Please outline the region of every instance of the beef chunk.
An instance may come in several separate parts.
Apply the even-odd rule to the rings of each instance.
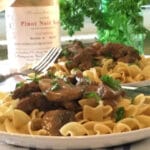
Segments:
[[[70,69],[74,68],[78,68],[83,71],[84,70],[86,70],[92,67],[93,65],[93,61],[94,57],[93,59],[93,53],[91,52],[95,52],[91,50],[93,49],[88,48],[90,49],[86,48],[81,48],[71,57],[70,57],[68,62],[70,62],[66,64],[67,68]]]
[[[96,93],[100,96],[103,101],[103,103],[107,105],[107,104],[113,106],[115,106],[117,101],[120,97],[120,96],[124,96],[125,93],[120,89],[121,90],[114,90],[108,86],[102,83],[98,84],[94,83],[96,84],[92,83],[94,84],[91,84],[85,87],[85,93],[95,92]]]
[[[61,105],[64,109],[76,112],[81,111],[81,107],[78,102],[79,101],[64,101],[64,103],[63,101]]]
[[[104,104],[106,104],[110,105],[115,106],[116,103],[120,96],[123,96],[125,93],[121,90],[116,90],[118,91],[114,90],[108,86],[104,84],[101,84],[97,90],[97,92],[103,100],[104,102]]]
[[[83,46],[82,42],[75,40],[75,42],[74,40],[72,44],[67,45],[66,49],[70,52],[71,52],[71,54],[77,53],[78,50],[85,47]]]
[[[16,88],[12,94],[12,98],[14,99],[26,97],[27,96],[31,94],[29,93],[35,92],[39,92],[40,90],[39,85],[38,87],[38,83],[32,82],[30,83],[26,83],[22,86],[18,88]]]
[[[116,99],[119,95],[120,97],[120,91],[115,91],[108,86],[104,84],[101,84],[97,90],[98,90],[98,92],[102,99]]]
[[[17,109],[19,109],[27,113],[28,114],[30,114],[34,109],[38,109],[42,111],[45,111],[50,109],[54,109],[55,108],[53,104],[46,100],[48,99],[44,98],[46,97],[41,94],[43,93],[32,93],[30,96],[23,98],[20,100],[17,106]]]
[[[92,57],[96,55],[96,51],[94,47],[90,46],[89,46],[85,48],[82,46],[81,42],[77,42],[77,41],[75,42],[68,47],[67,48],[67,49],[70,53],[69,57],[67,57],[69,63],[66,64],[67,68],[70,69],[74,68],[78,68],[83,71],[84,70],[86,70],[92,67],[93,65],[93,61],[94,57]]]
[[[66,110],[61,110],[57,109],[59,110],[54,110],[46,112],[44,116],[43,117],[42,125],[44,129],[46,129],[50,134],[51,135],[55,136],[59,136],[60,134],[59,130],[62,126],[68,122],[73,121],[74,121],[74,112]]]
[[[91,84],[90,84],[85,87],[85,91],[88,92],[96,92],[99,87],[99,84],[95,84],[97,83],[93,84],[95,83]]]
[[[139,60],[140,60],[141,57],[140,56],[137,50],[136,50],[132,47],[121,44],[115,43],[109,43],[105,45],[101,48],[100,53],[100,55],[102,55],[106,57],[110,57],[114,60],[117,61],[121,61],[127,63],[133,63]]]
[[[101,49],[103,46],[103,44],[99,42],[94,42],[93,44],[92,42],[92,47],[97,51]]]

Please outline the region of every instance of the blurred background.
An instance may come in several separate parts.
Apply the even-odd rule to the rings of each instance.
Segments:
[[[140,9],[141,5],[148,4],[150,3],[150,0],[140,0],[132,1],[132,3],[128,3],[132,0],[120,1],[115,1],[103,0],[99,1],[95,0],[92,1],[88,0],[77,1],[74,3],[75,0],[66,1],[64,0],[60,0],[61,30],[61,39],[62,43],[66,43],[67,41],[77,39],[81,40],[85,42],[91,42],[95,40],[105,43],[109,41],[122,43],[133,46],[140,51],[140,52],[144,50],[144,54],[150,54],[150,31],[146,30],[143,26],[143,21],[142,14],[140,14]],[[6,39],[5,16],[5,11],[0,12],[0,60],[7,59],[7,43]],[[138,41],[135,40],[138,39]]]
[[[78,31],[72,36],[68,35],[67,31],[61,28],[61,40],[64,44],[71,40],[79,39],[80,40],[84,40],[86,42],[90,42],[95,41],[95,39],[97,36],[96,31],[97,33],[95,25],[93,24],[89,18],[86,18],[84,24],[84,28],[83,28],[79,31]],[[0,12],[0,60],[3,60],[7,58],[7,45],[6,36],[5,19],[5,12],[3,11],[4,12]]]

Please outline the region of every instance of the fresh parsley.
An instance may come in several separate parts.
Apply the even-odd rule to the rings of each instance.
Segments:
[[[61,88],[60,84],[56,81],[55,81],[51,82],[52,87],[51,85],[51,91],[55,91]]]
[[[84,94],[84,97],[87,98],[94,98],[98,103],[101,99],[101,97],[97,94],[99,93],[93,92],[88,92]]]
[[[28,79],[27,80],[37,83],[39,82],[40,78],[40,76],[38,74],[34,73],[32,74],[30,74]]]
[[[67,66],[72,64],[73,62],[70,60],[69,59],[66,63]]]
[[[63,49],[61,52],[60,56],[68,57],[70,54],[70,53],[67,49]]]
[[[124,107],[120,107],[116,109],[118,110],[115,111],[115,121],[117,122],[124,118],[125,116],[125,111]]]
[[[111,88],[115,90],[120,90],[121,88],[120,81],[115,79],[108,75],[105,75],[101,76],[101,78],[102,82],[109,86]]]
[[[92,65],[95,66],[100,66],[100,64],[99,60],[97,60],[93,59],[92,61]]]
[[[96,27],[97,29],[98,41],[100,41],[103,43],[111,42],[115,42],[124,44],[129,45],[135,47],[139,52],[141,49],[142,43],[145,37],[145,34],[148,33],[146,29],[144,29],[143,25],[143,21],[140,8],[141,6],[149,3],[149,0],[60,0],[60,11],[61,25],[64,30],[68,31],[68,35],[73,35],[76,31],[80,31],[81,29],[84,25],[84,20],[86,17],[90,18],[92,22]],[[139,44],[139,41],[141,41],[141,44]]]
[[[47,74],[49,78],[55,78],[55,76],[53,72],[49,71],[48,70]]]
[[[15,87],[17,88],[21,88],[24,84],[24,82],[20,82],[18,83],[17,83]]]

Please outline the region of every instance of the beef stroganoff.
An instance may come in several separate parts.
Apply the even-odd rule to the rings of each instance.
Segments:
[[[108,134],[126,132],[150,127],[150,96],[148,95],[140,94],[133,98],[128,97],[123,89],[121,88],[120,83],[126,83],[145,80],[150,80],[150,73],[148,73],[150,65],[150,59],[143,56],[139,56],[137,52],[133,48],[118,44],[114,44],[110,43],[105,45],[98,43],[94,43],[86,47],[80,42],[76,41],[71,45],[66,46],[57,61],[52,67],[48,69],[47,73],[43,75],[35,75],[37,74],[30,75],[29,80],[18,83],[15,90],[8,93],[0,93],[0,131],[11,133],[13,133],[48,136],[82,136]]]

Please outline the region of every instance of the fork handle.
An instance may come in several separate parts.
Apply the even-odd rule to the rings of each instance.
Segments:
[[[0,82],[3,82],[9,78],[14,76],[19,75],[26,76],[26,74],[19,72],[13,72],[15,73],[11,73],[4,75],[0,74]]]

